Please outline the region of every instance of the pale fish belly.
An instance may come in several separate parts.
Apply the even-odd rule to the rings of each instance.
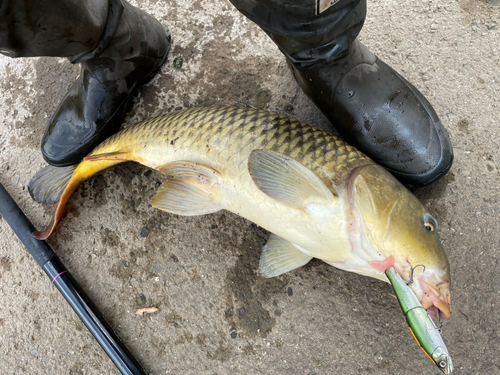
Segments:
[[[369,262],[364,259],[352,253],[348,260],[342,261],[333,261],[323,260],[328,264],[342,270],[355,273],[366,276],[378,279],[385,282],[388,282],[388,280],[384,273],[379,271],[371,266]],[[378,260],[373,259],[377,262]]]
[[[302,210],[292,208],[276,200],[269,197],[257,188],[250,175],[243,167],[224,179],[219,187],[218,199],[224,209],[237,214],[255,223],[269,231],[299,246],[300,250],[311,256],[321,259],[333,261],[344,261],[351,258],[351,247],[348,236],[345,202],[340,198],[332,209],[325,214],[314,212],[307,209]]]
[[[382,272],[373,266],[372,262],[379,263],[384,262],[385,258],[377,250],[373,248],[364,231],[362,228],[362,223],[351,221],[348,224],[348,236],[351,247],[351,250],[343,261],[337,261],[323,260],[327,263],[337,268],[347,271],[378,279],[382,281],[389,282],[384,272]]]

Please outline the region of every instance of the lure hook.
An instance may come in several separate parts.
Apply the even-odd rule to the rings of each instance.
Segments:
[[[407,284],[408,286],[412,284],[413,283],[413,279],[414,271],[417,267],[422,267],[425,269],[421,272],[425,272],[426,266],[421,264],[414,266],[416,267],[412,267],[410,263],[411,270],[410,268],[410,279]]]
[[[444,328],[443,320],[441,315],[441,311],[439,309],[438,312],[438,316],[439,326],[438,330],[439,334],[442,334],[443,332],[443,326]]]

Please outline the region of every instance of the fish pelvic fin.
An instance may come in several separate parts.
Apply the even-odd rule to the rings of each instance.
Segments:
[[[259,189],[270,197],[283,203],[293,208],[307,210],[308,206],[312,204],[313,206],[322,205],[329,206],[337,204],[337,198],[334,191],[330,190],[314,172],[297,161],[285,155],[268,150],[254,150],[250,155],[248,162],[248,166],[249,172],[253,180]]]
[[[46,167],[36,174],[30,182],[29,187],[30,192],[35,200],[47,203],[53,203],[58,199],[56,209],[47,228],[42,231],[36,231],[32,233],[36,239],[43,240],[47,239],[52,233],[64,214],[66,204],[74,191],[76,190],[80,183],[88,179],[100,171],[111,166],[124,162],[125,160],[116,159],[112,160],[94,160],[88,161],[84,160],[80,164],[68,167],[56,167],[50,166]]]
[[[172,213],[185,216],[191,216],[207,214],[219,211],[222,207],[216,198],[217,192],[217,187],[220,176],[219,172],[213,169],[200,164],[187,161],[176,161],[159,167],[156,169],[169,178],[160,187],[157,193],[151,200],[151,205],[156,208]]]
[[[276,235],[271,233],[267,242],[263,248],[259,264],[259,273],[264,277],[268,278],[275,277],[303,266],[309,262],[313,257],[301,251],[294,246],[294,244]]]

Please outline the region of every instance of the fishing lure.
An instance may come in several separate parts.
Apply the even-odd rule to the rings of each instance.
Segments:
[[[440,334],[441,329],[436,327],[435,323],[422,306],[412,290],[406,282],[396,273],[395,269],[391,267],[387,269],[385,273],[390,281],[394,289],[402,311],[405,316],[411,332],[417,342],[426,355],[438,366],[438,368],[446,374],[451,374],[453,370],[453,366],[452,361],[446,346]]]

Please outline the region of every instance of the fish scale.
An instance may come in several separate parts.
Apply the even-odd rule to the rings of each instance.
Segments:
[[[210,108],[191,109],[161,116],[135,124],[109,138],[95,149],[90,155],[116,151],[126,148],[146,162],[144,144],[148,149],[154,148],[171,147],[178,150],[189,150],[194,154],[204,155],[216,165],[224,165],[231,159],[236,160],[238,166],[242,167],[250,152],[255,149],[264,149],[290,156],[313,171],[327,184],[338,185],[356,167],[373,163],[370,159],[358,150],[332,135],[310,125],[277,114],[246,107],[208,107]]]

